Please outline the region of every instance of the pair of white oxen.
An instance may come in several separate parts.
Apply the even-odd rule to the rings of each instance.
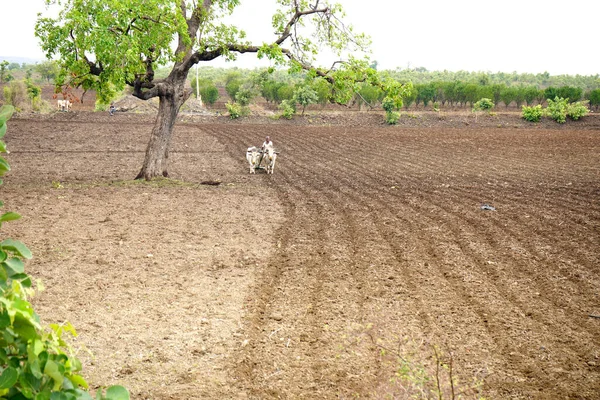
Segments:
[[[68,112],[72,105],[71,101],[70,101],[67,99],[62,100],[58,99],[57,102],[58,111]]]
[[[277,155],[273,147],[268,146],[262,149],[252,146],[247,149],[246,158],[249,163],[250,173],[253,174],[257,171],[255,170],[261,168],[261,164],[265,164],[265,167],[267,174],[273,174],[276,159]]]

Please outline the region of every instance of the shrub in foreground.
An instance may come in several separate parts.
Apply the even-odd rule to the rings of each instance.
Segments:
[[[589,110],[587,106],[588,102],[584,101],[585,102],[578,102],[570,104],[567,107],[567,115],[570,119],[574,120],[578,120],[583,117],[587,115],[589,112]]]
[[[538,122],[540,121],[542,117],[544,112],[541,105],[537,104],[539,105],[533,106],[523,106],[522,109],[522,118],[530,122]]]

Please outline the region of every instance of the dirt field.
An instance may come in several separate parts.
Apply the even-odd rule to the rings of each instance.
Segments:
[[[5,225],[2,234],[25,241],[35,254],[27,269],[47,287],[33,302],[44,323],[71,321],[81,334],[73,343],[83,349],[84,373],[94,387],[123,383],[136,399],[297,399],[404,398],[427,391],[436,382],[436,357],[444,365],[438,374],[446,398],[451,398],[448,370],[459,380],[454,392],[466,391],[466,399],[482,395],[492,399],[597,399],[600,392],[600,319],[589,316],[600,314],[600,120],[594,114],[584,123],[529,125],[510,115],[494,117],[404,116],[399,127],[386,127],[373,114],[341,119],[334,116],[312,116],[289,123],[257,118],[230,123],[226,118],[184,116],[176,127],[169,170],[174,181],[151,183],[129,181],[140,168],[153,117],[122,113],[115,116],[80,111],[46,116],[23,115],[12,118],[6,140],[11,152],[7,157],[13,169],[1,189],[6,209],[22,213],[22,220]],[[280,152],[274,175],[249,175],[244,156],[246,146],[259,144],[270,134]],[[220,186],[201,185],[206,180],[222,181]],[[495,211],[481,210],[483,204],[493,205]]]

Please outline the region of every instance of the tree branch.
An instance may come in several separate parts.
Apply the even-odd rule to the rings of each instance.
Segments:
[[[286,26],[280,36],[274,43],[278,45],[282,44],[285,40],[291,36],[291,31],[292,27],[295,27],[299,20],[304,16],[319,13],[327,13],[330,9],[327,7],[320,9],[316,9],[316,5],[318,5],[318,0],[314,9],[309,10],[305,11],[300,11],[297,1],[295,1],[296,12],[288,22]]]

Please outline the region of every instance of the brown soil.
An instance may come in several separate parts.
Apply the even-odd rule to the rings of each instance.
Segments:
[[[139,170],[154,116],[150,114],[76,112],[45,115],[22,114],[9,121],[7,157],[13,169],[1,189],[6,209],[21,213],[24,219],[3,226],[3,236],[23,240],[35,254],[27,270],[47,287],[33,302],[44,323],[71,321],[81,335],[73,343],[92,352],[79,352],[92,388],[119,383],[129,388],[134,399],[176,399],[285,398],[289,399],[406,398],[412,395],[430,396],[418,370],[435,381],[435,351],[446,367],[440,375],[442,388],[449,399],[448,367],[460,381],[454,391],[467,390],[467,399],[483,393],[487,398],[596,399],[600,390],[600,319],[589,316],[600,314],[600,117],[564,124],[525,124],[516,114],[424,113],[404,114],[398,127],[388,127],[377,113],[321,113],[281,122],[260,115],[234,122],[223,116],[183,114],[176,126],[170,157],[172,181],[130,182]],[[260,144],[265,135],[271,135],[279,152],[274,175],[249,175],[244,156],[246,147]],[[482,203],[494,206],[496,211],[481,210]]]

